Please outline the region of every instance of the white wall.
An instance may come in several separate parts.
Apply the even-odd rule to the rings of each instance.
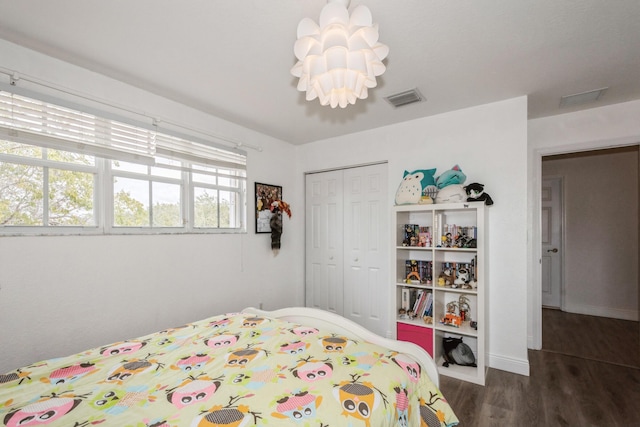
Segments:
[[[302,184],[292,167],[296,151],[288,144],[88,71],[0,40],[0,68],[18,71],[20,75],[36,78],[162,118],[169,118],[181,124],[262,147],[262,152],[248,149],[247,234],[205,235],[0,237],[0,373],[39,360],[68,354],[106,343],[133,337],[262,302],[267,309],[303,304],[304,233]],[[285,220],[282,249],[276,258],[270,250],[270,235],[253,233],[254,181],[284,186],[284,197],[292,205],[293,217]],[[76,98],[31,85],[35,89],[78,102]]]
[[[526,306],[527,290],[526,274],[527,268],[526,200],[527,136],[527,98],[521,97],[505,101],[457,111],[304,145],[297,148],[298,170],[300,178],[305,172],[388,160],[389,183],[389,207],[393,205],[396,190],[402,178],[404,169],[410,170],[437,167],[437,176],[458,163],[467,177],[467,182],[481,182],[496,203],[488,209],[489,224],[488,243],[490,326],[489,363],[492,367],[526,375],[529,371],[526,340],[527,332]]]
[[[528,255],[529,263],[528,319],[528,344],[530,348],[539,349],[542,343],[541,312],[540,243],[540,201],[541,163],[542,156],[603,148],[633,145],[640,143],[640,101],[634,101],[532,120],[528,124],[528,207],[528,227],[529,243]]]
[[[565,156],[546,157],[542,163],[542,176],[562,176],[564,185],[564,220],[565,224],[564,239],[564,298],[563,309],[568,312],[638,321],[638,238],[638,151],[637,146]]]

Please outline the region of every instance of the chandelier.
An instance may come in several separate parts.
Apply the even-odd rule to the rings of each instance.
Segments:
[[[329,0],[320,13],[319,24],[308,18],[302,19],[297,28],[297,40],[294,46],[294,53],[298,61],[291,70],[292,75],[300,78],[296,89],[306,93],[306,100],[310,101],[318,98],[322,106],[329,105],[333,108],[339,106],[343,108],[350,104],[355,104],[356,100],[367,98],[369,89],[377,86],[376,77],[382,75],[387,67],[381,61],[388,56],[389,47],[379,42],[378,25],[372,23],[371,11],[364,5],[357,6],[349,17],[348,9],[349,0]]]

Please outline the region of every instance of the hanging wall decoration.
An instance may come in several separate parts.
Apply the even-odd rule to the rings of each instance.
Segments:
[[[271,210],[272,214],[270,221],[271,230],[271,248],[276,256],[279,251],[281,246],[282,224],[283,226],[282,217],[282,212],[286,213],[290,219],[291,215],[292,215],[289,204],[281,200],[277,200],[272,202],[270,210]]]
[[[256,211],[256,233],[272,233],[271,222],[270,222],[273,215],[271,208],[273,202],[282,200],[282,187],[278,186],[260,183],[255,182]]]

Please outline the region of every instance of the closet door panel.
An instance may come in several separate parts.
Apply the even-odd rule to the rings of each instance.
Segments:
[[[305,285],[306,305],[339,314],[343,313],[343,253],[342,230],[343,223],[342,190],[343,185],[341,171],[312,174],[306,176],[306,225],[305,229],[306,247]]]
[[[388,253],[386,241],[388,234],[388,210],[386,165],[376,165],[358,168],[344,170],[345,189],[344,194],[345,216],[344,232],[345,252],[344,305],[344,316],[383,336],[390,336],[388,310],[389,287],[388,282]]]

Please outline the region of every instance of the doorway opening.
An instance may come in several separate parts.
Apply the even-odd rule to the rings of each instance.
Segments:
[[[638,145],[623,147],[553,155],[542,157],[541,226],[541,257],[542,349],[586,358],[639,367],[638,320],[638,206]],[[620,359],[620,345],[611,345],[617,351],[609,353],[603,348],[612,336],[617,342],[624,341],[629,343],[632,356]]]

